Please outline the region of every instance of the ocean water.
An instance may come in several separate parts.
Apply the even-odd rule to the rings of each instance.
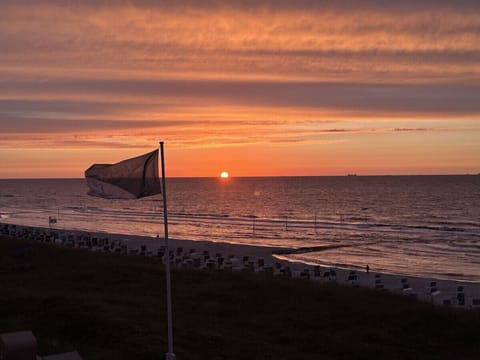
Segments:
[[[226,180],[213,178],[169,178],[167,184],[170,238],[217,241],[287,247],[302,250],[287,257],[301,261],[323,265],[350,268],[363,268],[368,264],[372,271],[472,281],[480,281],[480,176],[475,175],[459,176],[375,176],[231,178]],[[0,180],[0,222],[48,227],[48,216],[54,216],[59,220],[53,227],[59,229],[73,229],[153,236],[163,233],[163,207],[161,195],[137,200],[106,200],[89,196],[84,179],[39,179],[35,180]]]

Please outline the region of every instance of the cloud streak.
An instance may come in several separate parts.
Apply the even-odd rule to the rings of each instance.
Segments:
[[[149,128],[169,127],[176,126],[180,124],[185,124],[185,122],[168,121],[121,120],[115,121],[111,120],[85,119],[72,119],[68,120],[62,119],[21,118],[20,116],[15,118],[8,118],[0,123],[0,132],[5,133],[47,133],[51,134],[56,133],[76,133],[111,130],[117,130]]]
[[[132,99],[126,103],[71,101],[1,100],[0,105],[4,114],[17,109],[60,112],[70,111],[74,113],[82,112],[86,114],[113,113],[126,110],[131,111],[147,110],[164,111],[164,101],[169,102],[170,107],[206,106],[225,105],[237,105],[249,107],[306,108],[331,109],[341,111],[366,111],[371,113],[377,110],[382,115],[390,113],[423,114],[480,114],[480,103],[478,99],[480,84],[444,83],[414,84],[336,83],[329,82],[265,81],[139,80],[97,79],[66,79],[41,82],[25,82],[5,81],[0,84],[0,95],[12,93],[23,94],[49,94],[54,97],[63,94],[87,94],[106,99],[122,96]],[[157,99],[157,104],[148,101],[153,98]]]

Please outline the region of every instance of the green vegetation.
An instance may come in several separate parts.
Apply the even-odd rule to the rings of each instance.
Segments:
[[[265,274],[237,273],[173,269],[172,274],[175,352],[178,359],[392,359],[480,359],[480,312],[439,308],[404,297],[380,291],[319,284],[306,281],[275,278]],[[76,350],[86,359],[162,359],[166,350],[165,272],[159,259],[90,252],[2,238],[0,244],[0,332],[32,329],[39,342],[39,354],[47,354]]]

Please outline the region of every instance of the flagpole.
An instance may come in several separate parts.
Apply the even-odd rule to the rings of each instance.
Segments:
[[[166,360],[175,360],[176,357],[173,351],[173,330],[171,290],[170,265],[170,253],[169,249],[168,228],[167,201],[165,179],[165,172],[164,149],[164,143],[162,140],[160,143],[161,160],[162,178],[162,189],[164,212],[164,227],[165,249],[165,262],[166,280],[167,314],[168,338],[168,351],[166,354]]]

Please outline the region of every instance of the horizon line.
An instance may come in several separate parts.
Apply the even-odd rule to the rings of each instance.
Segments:
[[[176,179],[220,179],[227,182],[229,179],[240,178],[289,178],[312,177],[411,177],[416,176],[420,177],[425,176],[480,176],[480,172],[478,173],[459,173],[437,174],[355,174],[357,173],[338,175],[260,175],[238,176],[234,176],[230,175],[230,177],[226,179],[222,179],[218,176],[168,176],[165,178]],[[84,177],[0,177],[0,180],[80,180],[85,179]]]

